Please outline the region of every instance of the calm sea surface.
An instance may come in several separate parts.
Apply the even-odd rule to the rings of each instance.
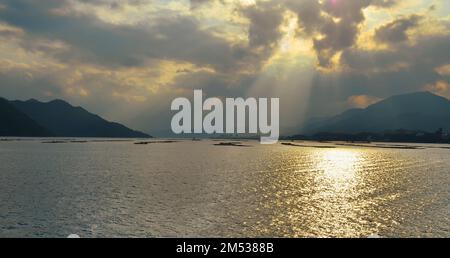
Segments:
[[[251,147],[215,146],[215,141],[189,141],[136,145],[133,141],[111,142],[59,143],[41,143],[46,140],[0,141],[0,237],[65,237],[73,233],[86,237],[330,237],[363,237],[374,234],[386,237],[450,237],[450,150],[448,145],[415,145],[425,149],[394,149],[354,146],[343,146],[330,143],[296,143],[304,146],[260,145],[256,142],[243,142]],[[326,146],[335,148],[316,148]]]

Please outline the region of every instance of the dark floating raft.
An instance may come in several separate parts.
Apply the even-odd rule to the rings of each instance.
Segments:
[[[240,142],[221,142],[219,143],[214,144],[214,146],[223,146],[240,147],[252,147],[248,145],[244,145]]]
[[[68,141],[58,141],[54,140],[56,141],[45,141],[41,143],[48,144],[55,144],[68,143]]]
[[[159,143],[174,143],[178,141],[169,140],[165,140],[167,141],[148,141],[140,142],[136,142],[133,144],[140,145],[154,144]]]
[[[334,146],[322,146],[306,145],[302,145],[291,143],[281,143],[282,145],[289,146],[297,147],[314,148],[321,148],[326,149],[337,148]]]
[[[425,149],[425,147],[419,146],[398,145],[379,144],[373,145],[356,144],[340,143],[336,143],[336,145],[354,147],[360,147],[373,148],[392,149]]]
[[[42,143],[47,144],[53,144],[72,143],[100,143],[119,142],[127,142],[132,140],[113,140],[115,139],[109,140],[110,139],[101,140],[97,139],[93,140],[85,140],[67,139],[62,139],[60,140],[56,140],[42,141]]]

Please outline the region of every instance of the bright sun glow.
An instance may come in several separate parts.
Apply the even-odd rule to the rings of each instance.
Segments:
[[[322,150],[319,154],[317,168],[318,170],[323,171],[323,175],[334,182],[337,188],[341,188],[346,186],[350,183],[356,179],[357,172],[360,169],[363,158],[360,152],[355,150],[345,149],[332,149],[330,150]]]

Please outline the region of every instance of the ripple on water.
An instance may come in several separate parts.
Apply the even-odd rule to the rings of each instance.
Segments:
[[[66,237],[72,233],[83,237],[130,236],[134,237],[173,236],[223,236],[248,237],[281,236],[293,237],[318,236],[330,237],[405,236],[450,236],[449,177],[449,149],[387,149],[350,146],[334,146],[337,148],[313,148],[277,145],[267,146],[246,142],[252,148],[233,148],[213,145],[212,141],[187,142],[182,141],[169,144],[151,144],[140,146],[127,142],[88,142],[81,144],[43,144],[38,141],[0,142],[0,163],[2,167],[0,178],[0,236]]]

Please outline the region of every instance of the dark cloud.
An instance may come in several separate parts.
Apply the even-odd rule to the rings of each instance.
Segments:
[[[126,5],[135,6],[140,6],[146,3],[148,3],[148,0],[76,0],[79,2],[92,5],[99,6],[108,7],[112,9],[119,9]]]
[[[320,39],[314,39],[314,49],[316,50],[318,59],[321,66],[326,67],[330,66],[330,62],[334,55],[340,51],[352,46],[355,42],[358,31],[357,23],[352,23],[344,20],[340,22],[335,22],[330,20],[323,24],[321,29],[321,33],[326,36]]]
[[[282,34],[280,30],[280,26],[283,21],[283,17],[284,9],[279,5],[275,2],[268,2],[257,5],[251,6],[242,10],[243,14],[250,20],[250,24],[248,33],[249,37],[249,43],[251,47],[255,48],[260,47],[264,47],[271,48],[277,43],[280,38]]]
[[[6,97],[13,99],[20,99],[24,100],[26,99],[44,97],[46,92],[53,92],[58,95],[63,95],[61,88],[57,80],[56,80],[49,74],[45,74],[41,76],[33,78],[30,75],[27,71],[13,70],[6,71],[0,71],[0,80],[1,96]]]
[[[61,41],[69,45],[70,49],[62,53],[58,52],[56,56],[64,62],[86,62],[98,64],[105,66],[140,66],[148,59],[170,59],[191,62],[200,66],[211,66],[217,69],[224,70],[233,69],[245,56],[248,52],[199,28],[198,21],[192,17],[178,16],[174,18],[160,18],[152,25],[116,25],[104,23],[94,17],[80,14],[64,15],[53,12],[57,8],[65,8],[65,1],[59,1],[47,0],[38,2],[25,0],[1,0],[8,8],[0,12],[0,19],[9,24],[21,28],[27,32],[28,37],[27,41],[31,42],[35,39],[44,39]]]
[[[310,35],[315,31],[320,29],[321,25],[325,20],[322,15],[322,6],[319,1],[315,0],[286,0],[286,6],[291,10],[297,14],[299,23],[299,27],[308,35]]]
[[[381,98],[389,97],[393,95],[425,90],[425,86],[440,81],[450,82],[450,76],[439,74],[435,68],[448,64],[450,60],[450,35],[420,37],[415,45],[401,43],[396,50],[380,50],[374,51],[351,48],[344,51],[341,57],[341,62],[347,66],[348,70],[343,72],[325,73],[316,72],[311,88],[311,93],[308,113],[310,117],[323,116],[339,113],[348,108],[346,101],[350,96],[359,95],[366,95]]]
[[[71,13],[67,0],[0,0],[0,22],[12,26],[0,29],[0,38],[9,44],[19,44],[22,49],[32,52],[32,58],[37,56],[66,65],[65,71],[41,68],[23,68],[16,62],[11,70],[6,62],[0,71],[0,95],[12,98],[47,98],[62,97],[114,120],[131,121],[131,125],[144,130],[152,129],[167,130],[170,123],[170,101],[179,94],[190,94],[191,90],[201,88],[207,96],[232,96],[236,97],[273,95],[281,97],[284,123],[297,128],[296,118],[301,112],[311,116],[326,116],[341,112],[348,107],[347,101],[349,97],[358,95],[377,98],[383,98],[396,94],[420,90],[426,85],[432,85],[439,81],[450,82],[449,74],[437,73],[436,68],[450,63],[450,35],[421,37],[417,35],[414,42],[407,42],[408,31],[418,25],[420,18],[416,15],[403,17],[379,27],[375,34],[376,40],[394,45],[390,50],[376,50],[358,49],[355,43],[365,18],[363,10],[368,7],[387,8],[396,3],[392,0],[362,0],[358,1],[342,0],[289,0],[262,2],[247,6],[232,4],[236,9],[234,14],[249,19],[248,42],[234,43],[205,28],[203,21],[192,15],[160,13],[147,24],[120,25],[107,23],[90,14]],[[329,67],[331,59],[340,53],[340,63],[345,70],[323,72],[311,63],[306,69],[303,61],[288,69],[274,65],[274,70],[260,69],[276,48],[282,35],[280,29],[287,9],[298,15],[299,36],[312,40],[321,67]],[[179,68],[173,82],[164,82],[165,88],[153,94],[140,84],[122,85],[120,80],[107,74],[134,68],[145,74],[141,82],[154,71],[156,77],[163,72],[157,66],[161,60],[194,63],[196,68]],[[126,5],[139,5],[145,2],[140,0],[118,1],[101,0],[97,1],[77,0],[99,7],[119,11]],[[85,64],[91,64],[103,74],[93,72],[80,75],[81,79],[71,84],[65,84],[74,71]],[[135,106],[121,99],[128,96],[144,96],[148,99],[138,111],[132,110]],[[65,90],[67,85],[75,87],[84,87],[90,92],[89,96],[69,96]],[[191,7],[203,5],[207,7],[209,1],[191,0]],[[51,92],[53,96],[44,97],[46,92]],[[450,29],[449,22],[441,25]],[[117,92],[118,97],[114,98],[112,92]],[[133,118],[130,114],[142,114]],[[219,0],[215,2],[225,4]]]
[[[382,7],[391,7],[395,2],[395,0],[369,0],[353,1],[331,0],[327,0],[323,2],[323,10],[334,18],[338,19],[337,21],[333,19],[328,19],[321,28],[320,33],[325,36],[323,38],[314,40],[314,47],[318,55],[320,65],[326,67],[330,65],[330,59],[337,53],[354,45],[359,32],[359,26],[365,19],[363,12],[363,9],[369,6]]]
[[[199,7],[203,5],[214,1],[210,0],[190,0],[190,5],[191,9],[194,9]]]
[[[147,59],[166,59],[181,60],[194,63],[200,66],[211,66],[219,70],[241,69],[250,63],[256,67],[270,55],[273,48],[281,37],[280,26],[283,21],[283,15],[286,8],[290,8],[297,13],[302,27],[307,34],[318,33],[324,37],[314,39],[314,48],[317,53],[320,65],[325,67],[330,64],[330,59],[337,53],[353,45],[359,32],[359,25],[364,20],[363,9],[369,6],[387,7],[393,4],[394,0],[332,1],[304,0],[298,1],[288,0],[284,2],[263,2],[243,8],[240,12],[250,20],[248,32],[249,46],[236,45],[201,29],[199,23],[194,17],[182,16],[156,18],[152,25],[116,25],[102,22],[95,17],[81,14],[61,14],[54,10],[67,8],[67,2],[63,0],[44,0],[39,2],[28,0],[1,0],[7,8],[0,12],[0,19],[12,25],[24,29],[28,34],[27,42],[34,42],[33,38],[62,41],[70,46],[65,52],[58,51],[54,56],[65,62],[86,62],[109,66],[139,66],[144,64]],[[118,2],[101,0],[95,4],[113,4]],[[191,4],[204,4],[204,0],[191,1]],[[140,4],[140,1],[134,0],[131,4]]]
[[[450,45],[447,43],[450,42],[450,35],[437,35],[433,36],[425,36],[418,38],[416,43],[412,45],[405,42],[400,45],[396,49],[376,50],[363,50],[354,48],[344,51],[340,60],[351,69],[365,74],[371,71],[375,73],[393,67],[397,64],[402,63],[410,67],[421,65],[429,67],[425,70],[433,70],[438,67],[448,63],[450,59]]]
[[[375,38],[378,42],[389,43],[395,43],[402,42],[408,40],[407,32],[408,30],[417,26],[422,18],[422,16],[416,15],[410,15],[412,16],[397,19],[376,29],[375,34]]]
[[[317,0],[287,0],[286,5],[293,11],[297,13],[300,26],[306,34],[313,35],[316,33],[320,34],[322,37],[314,39],[314,48],[317,54],[320,66],[325,67],[330,66],[331,59],[339,52],[354,45],[359,32],[359,25],[365,20],[363,9],[371,6],[383,8],[392,6],[398,1],[394,0],[366,0],[356,1],[334,0],[326,0],[321,2]]]

